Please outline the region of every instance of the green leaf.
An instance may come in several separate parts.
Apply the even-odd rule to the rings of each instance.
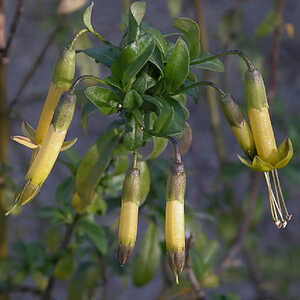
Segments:
[[[168,6],[169,12],[172,18],[176,17],[180,14],[182,7],[182,0],[168,0]]]
[[[140,25],[145,14],[146,10],[146,3],[143,1],[137,1],[133,3],[130,8],[132,14],[136,21],[138,25]]]
[[[164,74],[163,65],[163,59],[162,54],[159,49],[160,48],[156,47],[155,48],[149,60],[149,61],[157,67],[163,77]]]
[[[138,92],[133,89],[126,93],[126,94],[123,101],[123,108],[130,110],[136,109],[142,105],[143,101],[142,97],[141,96]]]
[[[169,47],[167,42],[162,33],[156,29],[152,27],[143,25],[143,29],[144,31],[150,34],[153,39],[154,39],[157,46],[163,55],[164,59],[167,55],[167,54]]]
[[[78,225],[81,230],[85,233],[86,233],[89,238],[94,244],[96,248],[100,251],[102,255],[106,255],[108,250],[108,243],[106,234],[102,227],[98,224],[90,219],[84,218],[79,221]]]
[[[202,53],[200,57],[197,60],[193,61],[192,65],[191,66],[196,68],[208,70],[218,72],[224,72],[224,65],[220,59],[216,58],[209,60],[210,56],[211,57],[213,56],[209,53]]]
[[[201,50],[200,45],[200,32],[199,27],[197,23],[191,19],[187,18],[177,18],[174,22],[174,27],[179,30],[184,34],[184,36],[188,43],[190,51],[190,58],[193,59],[198,58],[200,54]]]
[[[97,48],[91,48],[79,51],[80,53],[84,53],[95,60],[97,63],[101,63],[107,67],[111,67],[116,60],[120,57],[120,50],[118,47],[114,46],[103,46],[105,47]]]
[[[91,20],[92,12],[93,10],[94,2],[91,2],[90,6],[86,9],[83,15],[83,22],[88,30],[95,35],[102,41],[105,43],[107,43],[109,42],[105,40],[103,36],[94,30]]]
[[[93,195],[96,189],[98,184],[101,179],[113,156],[113,151],[117,144],[119,140],[119,135],[115,132],[115,128],[112,125],[105,133],[99,137],[94,145],[93,144],[83,158],[78,168],[76,175],[76,190],[82,200],[87,206],[91,203],[93,199]]]
[[[122,81],[124,86],[127,87],[130,82],[137,74],[147,62],[150,58],[154,50],[155,46],[153,40],[148,37],[147,38],[149,44],[139,53],[137,57],[131,64],[127,65],[125,71],[123,75]]]
[[[159,115],[156,121],[155,121],[153,129],[155,133],[160,134],[165,134],[170,125],[174,118],[174,111],[173,107],[166,102],[162,104],[163,105]]]
[[[76,268],[76,262],[74,256],[74,255],[71,251],[67,251],[64,256],[60,258],[55,268],[54,274],[56,278],[63,280],[66,280],[70,278],[73,274]]]
[[[71,203],[72,198],[74,190],[74,182],[72,177],[70,177],[65,180],[57,187],[56,194],[56,201],[61,204],[68,205]]]
[[[138,77],[134,83],[132,87],[141,94],[144,94],[145,92],[156,84],[156,80],[150,75],[145,71],[143,72],[141,72]]]
[[[166,148],[168,144],[168,139],[166,138],[157,137],[153,137],[153,148],[151,153],[150,154],[147,158],[147,160],[151,160],[156,158],[160,156],[161,154]]]
[[[87,102],[83,105],[81,113],[81,121],[80,119],[81,125],[86,135],[88,132],[88,124],[89,118],[92,113],[96,111],[98,111],[96,106],[92,103],[89,101],[85,101]]]
[[[171,93],[177,90],[184,82],[188,75],[189,71],[189,64],[190,60],[189,55],[189,50],[185,42],[180,37],[176,43],[167,61],[165,69],[165,83],[167,92]]]
[[[272,33],[280,24],[280,19],[278,15],[275,11],[271,11],[266,17],[261,24],[257,29],[256,34],[257,37],[260,38],[264,37]]]
[[[150,223],[148,229],[144,238],[142,241],[139,252],[134,264],[133,275],[133,281],[136,286],[141,287],[149,283],[154,277],[159,267],[160,263],[160,257],[161,253],[159,241],[159,235],[157,225],[153,223]]]
[[[88,99],[96,106],[106,115],[115,113],[118,109],[118,103],[120,102],[119,99],[115,93],[111,90],[97,86],[93,86],[85,89],[85,94]]]

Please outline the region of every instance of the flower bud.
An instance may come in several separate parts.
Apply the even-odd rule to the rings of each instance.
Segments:
[[[256,153],[256,150],[254,141],[253,136],[250,129],[248,124],[239,106],[236,102],[231,95],[227,94],[221,100],[222,107],[227,120],[233,131],[237,139],[245,154],[252,160]]]
[[[59,57],[55,65],[51,82],[47,97],[43,109],[39,122],[36,133],[35,139],[37,144],[41,144],[45,138],[53,117],[55,109],[63,93],[70,89],[75,74],[76,56],[75,50],[68,48],[63,51],[63,52]]]
[[[184,208],[184,203],[186,183],[186,175],[184,169],[183,163],[175,163],[172,167],[168,178],[166,192],[166,219],[165,223],[166,241],[166,245],[168,254],[169,262],[170,267],[176,278],[177,283],[178,281],[178,277],[183,270],[185,261],[185,231]]]
[[[120,219],[119,228],[119,243],[118,256],[120,264],[124,265],[130,256],[133,250],[136,241],[138,221],[138,212],[141,199],[141,181],[140,170],[136,168],[132,168],[127,174],[124,181],[122,195],[122,199]]]

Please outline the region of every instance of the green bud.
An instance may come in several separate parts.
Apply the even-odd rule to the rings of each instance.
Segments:
[[[123,187],[122,196],[122,202],[134,202],[140,205],[141,201],[141,181],[140,170],[136,168],[132,168],[127,174],[125,178]]]
[[[74,49],[70,48],[67,48],[63,50],[63,51],[59,56],[54,67],[53,76],[52,75],[52,80],[58,88],[62,88],[66,90],[67,90],[71,87],[74,77],[75,73],[76,59],[76,53]]]
[[[73,118],[74,113],[76,104],[76,95],[67,92],[62,95],[62,96],[59,107],[57,109],[54,118],[53,124],[55,129],[58,130],[67,130],[69,127]]]
[[[137,167],[140,171],[140,197],[141,197],[140,201],[140,205],[142,205],[146,199],[149,193],[150,189],[150,184],[151,180],[150,171],[146,161],[138,161],[137,163]]]
[[[263,79],[261,73],[256,69],[252,70],[254,71],[247,70],[245,74],[245,95],[248,108],[248,110],[251,108],[262,109],[263,107],[267,107],[268,109],[268,104],[265,87]]]
[[[239,106],[234,99],[230,94],[226,94],[223,98],[222,96],[221,102],[222,108],[226,117],[226,118],[232,128],[232,126],[240,127],[243,122],[245,119],[243,114]]]

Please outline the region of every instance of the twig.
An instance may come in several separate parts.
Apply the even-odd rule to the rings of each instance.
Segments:
[[[19,100],[20,97],[35,74],[37,70],[43,61],[45,57],[48,50],[54,41],[58,33],[61,29],[61,27],[59,24],[49,36],[45,44],[36,60],[29,71],[24,78],[24,79],[14,98],[11,102],[8,110],[10,114]]]
[[[7,40],[6,46],[3,53],[3,57],[7,59],[8,55],[12,42],[14,39],[19,24],[20,18],[24,11],[24,0],[18,0],[18,4],[16,10],[12,23],[10,27],[9,34]]]
[[[207,89],[207,97],[209,106],[210,114],[210,120],[213,133],[215,140],[217,154],[221,167],[225,163],[226,157],[226,152],[224,140],[223,136],[223,132],[221,124],[221,120],[218,105],[216,98],[215,91],[212,89]],[[209,49],[209,42],[208,42],[206,26],[205,22],[203,4],[203,0],[194,0],[194,2],[197,18],[199,24],[201,35],[201,41],[202,49],[207,53]],[[212,73],[207,70],[204,74],[204,80],[211,81],[212,77]]]
[[[74,216],[73,223],[67,227],[64,237],[58,250],[56,259],[55,260],[55,264],[59,261],[62,251],[68,246],[70,242],[77,223],[80,217],[79,213]],[[41,297],[42,300],[50,300],[51,298],[51,294],[54,288],[56,279],[53,273],[49,278],[47,286],[44,292]]]
[[[274,32],[272,44],[271,55],[271,76],[270,81],[269,96],[268,94],[270,102],[274,97],[276,93],[277,82],[278,72],[278,66],[280,50],[280,42],[283,29],[283,14],[285,2],[285,0],[277,0],[276,3],[276,14],[279,21],[279,23]]]
[[[232,265],[232,262],[237,255],[238,255],[242,248],[244,244],[245,237],[249,227],[254,211],[258,194],[259,189],[260,173],[255,172],[251,174],[250,188],[251,186],[250,200],[247,212],[241,225],[240,230],[233,245],[225,255],[220,265],[216,270],[216,274],[219,274]]]
[[[186,244],[186,251],[185,270],[186,272],[189,280],[196,295],[196,299],[199,300],[204,300],[206,299],[204,290],[201,287],[191,266],[190,251],[193,246],[193,241],[194,239],[192,233],[187,240]]]
[[[42,292],[41,290],[35,287],[29,286],[25,286],[25,285],[23,286],[11,286],[0,288],[0,294],[18,293],[29,293],[37,296],[41,294]]]

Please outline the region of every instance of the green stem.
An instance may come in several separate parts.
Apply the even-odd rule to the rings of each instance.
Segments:
[[[75,90],[81,81],[86,80],[92,80],[102,84],[107,85],[105,81],[100,78],[93,75],[83,75],[79,77],[74,81],[74,82],[69,91],[71,92],[69,93],[74,93],[75,91]]]
[[[195,83],[194,83],[181,89],[180,92],[181,93],[190,89],[200,86],[208,86],[213,88],[223,97],[227,94],[213,82],[211,81],[200,81]],[[178,94],[177,92],[176,94]]]
[[[81,30],[76,34],[71,43],[69,47],[72,48],[73,48],[75,43],[82,34],[89,32],[88,29],[83,29]]]
[[[255,65],[252,62],[248,57],[249,56],[245,55],[241,50],[234,49],[236,50],[229,50],[216,55],[211,56],[201,59],[196,59],[190,62],[192,63],[189,64],[193,65],[200,64],[206,62],[211,61],[217,58],[230,55],[238,55],[244,61],[247,66],[249,70],[249,71],[253,71],[255,69]]]

